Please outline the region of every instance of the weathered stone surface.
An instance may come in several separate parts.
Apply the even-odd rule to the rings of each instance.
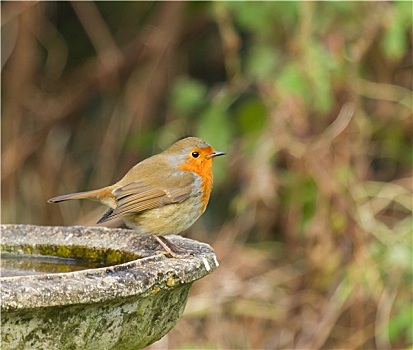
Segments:
[[[93,269],[64,273],[9,277],[1,277],[1,311],[2,349],[139,349],[158,340],[176,324],[184,309],[191,284],[209,273],[218,266],[214,252],[209,245],[177,236],[167,236],[178,247],[191,250],[192,255],[181,259],[169,258],[159,253],[160,247],[153,237],[139,236],[130,230],[95,227],[48,227],[21,225],[1,225],[2,235],[2,250],[12,252],[84,258],[116,265]]]

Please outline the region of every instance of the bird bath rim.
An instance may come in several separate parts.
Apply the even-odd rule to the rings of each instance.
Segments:
[[[55,227],[24,225],[1,225],[2,237],[2,250],[15,252],[20,248],[27,246],[33,247],[33,251],[40,251],[42,247],[82,247],[89,249],[111,250],[135,259],[114,265],[71,272],[21,276],[0,277],[2,298],[1,311],[7,313],[19,310],[56,306],[99,303],[106,301],[140,295],[144,296],[155,294],[161,290],[170,290],[186,284],[190,284],[208,274],[218,266],[218,261],[212,248],[207,244],[174,235],[168,236],[172,243],[184,249],[189,249],[194,253],[188,257],[180,259],[169,258],[162,254],[158,254],[160,247],[153,237],[138,235],[132,230],[77,226],[69,227]]]

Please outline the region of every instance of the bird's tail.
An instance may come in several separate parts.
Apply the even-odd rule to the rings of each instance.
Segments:
[[[99,189],[90,191],[74,193],[70,194],[62,195],[51,198],[47,201],[50,203],[55,203],[75,199],[84,199],[95,200],[101,202],[110,206],[107,202],[111,202],[115,198],[112,194],[113,189],[109,187]]]

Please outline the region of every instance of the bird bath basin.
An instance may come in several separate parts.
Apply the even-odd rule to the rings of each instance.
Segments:
[[[129,230],[94,227],[50,227],[19,225],[1,225],[2,242],[1,313],[1,349],[8,349],[132,349],[138,349],[157,341],[174,326],[182,315],[192,283],[208,274],[218,266],[215,254],[209,245],[177,236],[167,236],[176,246],[192,250],[192,255],[182,259],[169,258],[157,253],[161,248],[153,237],[139,236]]]

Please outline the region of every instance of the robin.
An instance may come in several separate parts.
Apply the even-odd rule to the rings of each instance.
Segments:
[[[91,191],[62,195],[49,199],[48,202],[53,203],[74,199],[88,199],[98,201],[110,208],[100,219],[97,223],[102,223],[115,218],[121,218],[127,226],[142,234],[152,234],[170,256],[176,257],[176,247],[163,236],[170,234],[176,234],[188,228],[202,215],[206,208],[209,200],[213,182],[212,165],[214,157],[225,155],[225,153],[216,151],[206,142],[196,137],[189,137],[180,140],[161,153],[148,158],[140,162],[131,168],[122,179],[113,185]]]

